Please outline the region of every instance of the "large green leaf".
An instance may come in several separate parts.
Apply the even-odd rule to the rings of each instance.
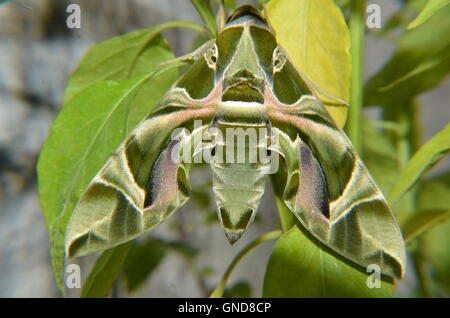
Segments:
[[[349,88],[351,69],[349,49],[350,44],[349,33],[345,20],[338,6],[331,0],[305,0],[301,1],[295,0],[271,0],[267,6],[268,17],[276,33],[278,42],[286,49],[296,68],[308,77],[321,91],[346,101],[349,99]],[[335,107],[331,106],[326,108],[341,127],[345,124],[347,111],[346,107]],[[327,104],[333,102],[325,95],[319,94],[320,98]]]
[[[121,36],[117,36],[100,43],[90,48],[71,75],[64,95],[64,103],[67,103],[73,96],[89,86],[102,81],[111,80],[123,80],[128,79],[146,74],[151,71],[153,67],[166,60],[172,58],[167,44],[163,37],[159,34],[164,29],[176,27],[181,27],[190,28],[199,31],[204,31],[203,27],[194,23],[181,21],[172,21],[167,23],[162,24],[146,29],[134,31]]]
[[[39,189],[41,203],[46,219],[50,237],[52,262],[58,284],[63,291],[62,277],[64,262],[64,240],[66,228],[75,204],[89,182],[95,175],[120,143],[136,125],[154,106],[178,75],[176,71],[162,72],[162,70],[152,72],[144,76],[124,81],[110,81],[97,83],[75,95],[63,108],[54,122],[41,153],[38,164]],[[172,57],[171,52],[165,51],[165,57]]]
[[[108,293],[111,289],[114,283],[121,272],[130,248],[133,242],[129,242],[106,251],[98,258],[84,284],[80,296],[83,298],[97,298],[106,297]]]
[[[392,57],[380,71],[370,79],[365,88],[365,105],[381,105],[391,107],[399,107],[421,93],[437,85],[446,77],[450,70],[450,39],[448,35],[450,32],[450,6],[446,6],[440,10],[430,18],[419,28],[407,31],[402,34],[398,41],[398,45]]]
[[[368,288],[367,281],[373,279],[365,273],[351,265],[336,255],[306,232],[301,225],[297,225],[283,235],[277,242],[273,250],[268,263],[264,280],[263,297],[287,297],[291,298],[302,297],[391,297],[393,286],[390,279],[380,280],[380,288]],[[284,209],[288,207],[278,207]]]
[[[416,183],[419,178],[423,175],[448,153],[450,152],[450,123],[445,128],[434,136],[423,146],[416,152],[405,168],[401,173],[398,181],[390,195],[390,202],[395,202]]]
[[[414,21],[411,22],[407,27],[407,29],[413,29],[421,25],[422,24],[441,9],[450,3],[450,0],[429,0],[427,4]]]

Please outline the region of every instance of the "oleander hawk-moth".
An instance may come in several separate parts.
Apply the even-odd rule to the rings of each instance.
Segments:
[[[137,126],[94,178],[76,205],[69,224],[66,237],[66,252],[69,257],[81,255],[115,246],[130,240],[160,224],[188,200],[190,191],[189,174],[191,162],[179,158],[191,158],[205,150],[214,158],[219,151],[257,150],[274,158],[273,154],[280,158],[286,181],[282,198],[287,206],[305,228],[324,244],[339,254],[361,266],[377,264],[385,275],[399,278],[403,276],[405,264],[404,242],[398,225],[384,197],[344,133],[336,124],[303,75],[296,70],[283,49],[277,43],[275,34],[268,21],[253,6],[245,5],[235,10],[223,25],[216,38],[206,43],[193,56],[194,62],[163,97],[158,107]],[[254,218],[272,165],[261,159],[237,161],[233,152],[228,160],[210,160],[218,217],[231,244],[238,240]],[[245,142],[229,145],[228,139],[216,137],[230,130],[262,129],[269,132],[255,143]]]

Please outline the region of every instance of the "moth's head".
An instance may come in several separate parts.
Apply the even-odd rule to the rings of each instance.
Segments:
[[[216,81],[223,80],[224,87],[222,100],[254,101],[263,102],[264,90],[266,84],[272,81],[273,55],[277,45],[274,33],[267,21],[253,6],[248,5],[244,5],[235,10],[228,19],[216,39],[215,44],[211,52],[211,59],[215,61]]]
[[[195,99],[205,98],[218,84],[223,84],[222,101],[264,102],[264,89],[271,89],[277,98],[285,104],[293,104],[304,94],[310,94],[310,91],[294,67],[289,61],[285,52],[277,43],[274,31],[267,20],[257,9],[250,5],[243,5],[235,10],[227,20],[224,26],[204,54],[178,82],[176,86],[184,88],[191,97]]]

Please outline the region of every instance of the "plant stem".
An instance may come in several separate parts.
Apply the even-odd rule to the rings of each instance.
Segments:
[[[413,151],[418,137],[412,133],[413,129],[417,129],[416,134],[419,134],[419,126],[414,118],[416,111],[416,107],[412,101],[408,101],[397,107],[394,114],[396,119],[399,130],[396,136],[396,145],[398,156],[398,167],[401,172],[407,165],[412,156]],[[399,201],[395,203],[396,209],[398,212],[396,216],[403,219],[407,219],[416,209],[415,202],[415,190],[414,188],[403,194],[403,195]]]
[[[409,105],[405,105],[398,110],[398,125],[400,128],[400,132],[398,137],[397,146],[399,157],[398,156],[400,170],[402,170],[406,167],[408,162],[411,157],[411,142],[410,138],[411,124],[410,118]]]
[[[429,280],[425,264],[422,253],[422,242],[419,237],[417,252],[416,250],[412,255],[413,262],[416,270],[419,282],[420,288],[421,297],[429,298],[433,295],[431,283]]]
[[[365,30],[365,22],[366,0],[355,0],[351,2],[351,11],[349,27],[350,28],[351,46],[350,51],[352,59],[352,71],[350,89],[350,105],[347,126],[347,132],[352,142],[355,149],[358,153],[361,153],[361,124],[363,97],[363,80],[364,58]]]
[[[236,266],[243,257],[255,247],[267,241],[279,238],[283,233],[279,230],[275,231],[269,232],[261,236],[250,243],[239,252],[228,267],[221,280],[215,289],[209,297],[212,298],[218,298],[222,297],[225,287],[229,277]]]

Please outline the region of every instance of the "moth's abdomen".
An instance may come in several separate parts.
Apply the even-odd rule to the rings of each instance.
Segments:
[[[232,164],[224,163],[222,164],[212,164],[213,178],[213,189],[216,199],[219,217],[229,239],[232,244],[239,238],[254,218],[265,189],[265,174],[261,174],[259,164]]]
[[[222,132],[223,140],[217,140],[215,159],[211,164],[213,175],[213,188],[218,209],[218,215],[228,239],[232,243],[238,240],[248,225],[252,223],[264,192],[265,188],[266,172],[269,167],[266,158],[267,148],[264,129],[266,125],[234,125],[228,122],[218,121],[218,128]]]

